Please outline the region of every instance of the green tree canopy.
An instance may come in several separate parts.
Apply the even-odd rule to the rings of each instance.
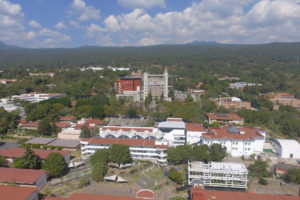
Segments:
[[[90,163],[93,165],[98,162],[100,161],[106,163],[109,161],[109,153],[110,153],[109,149],[100,149],[98,150],[97,150],[94,154],[90,156]]]
[[[51,152],[45,160],[43,164],[43,169],[48,170],[51,177],[56,177],[61,174],[66,167],[66,163],[63,156],[60,154],[56,152],[53,152],[52,154]]]
[[[98,182],[103,179],[103,178],[107,171],[107,167],[106,163],[105,163],[102,161],[96,161],[92,166],[91,176],[94,181]]]
[[[92,137],[91,133],[87,126],[84,125],[81,129],[80,138],[88,138]]]
[[[3,155],[0,155],[0,167],[4,166],[6,159]]]
[[[28,148],[27,147],[25,153],[21,159],[23,164],[22,168],[31,169],[41,169],[42,163],[41,159],[36,155],[34,153],[32,149]],[[20,160],[19,162],[21,162]]]
[[[212,144],[209,148],[210,157],[212,161],[222,161],[226,155],[226,147],[222,147],[222,145],[218,144]]]
[[[129,147],[125,145],[119,144],[113,144],[110,149],[110,160],[115,163],[121,164],[128,163],[132,162],[132,159],[130,153]]]
[[[38,131],[39,135],[47,136],[51,135],[52,131],[52,129],[48,120],[49,119],[43,118],[39,123],[38,127]]]

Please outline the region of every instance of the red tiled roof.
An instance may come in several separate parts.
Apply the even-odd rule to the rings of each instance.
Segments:
[[[103,121],[96,119],[87,119],[86,122],[86,124],[94,124],[99,125],[103,124]]]
[[[213,199],[220,200],[300,200],[300,197],[296,196],[279,195],[269,194],[262,194],[254,193],[240,192],[220,191],[210,190],[206,190],[195,188],[191,188],[193,189],[190,189],[191,196],[191,200],[209,200]]]
[[[205,132],[205,130],[203,126],[203,124],[197,123],[186,123],[186,127],[187,131],[201,132]]]
[[[168,147],[168,145],[155,145],[156,148],[161,149],[167,149]]]
[[[38,127],[39,123],[38,121],[31,122],[27,122],[24,120],[20,120],[19,125],[19,126],[34,127]]]
[[[256,138],[263,138],[264,136],[259,133],[260,131],[260,130],[254,127],[237,127],[237,128],[240,132],[238,133],[233,133],[228,131],[228,129],[231,127],[227,126],[224,126],[226,127],[213,128],[209,128],[209,133],[203,133],[202,136],[204,138],[209,138],[214,139],[212,138],[225,139],[246,140],[253,140]],[[244,133],[242,134],[241,134],[241,130]]]
[[[108,130],[113,131],[117,131],[121,130],[125,132],[130,132],[132,130],[138,132],[143,132],[147,131],[149,132],[153,132],[153,128],[133,127],[126,127],[110,126],[106,126],[102,128],[103,131]]]
[[[106,145],[121,144],[129,146],[145,146],[154,147],[155,145],[155,140],[136,139],[127,139],[109,138],[92,138],[87,142],[90,144]],[[85,139],[84,141],[86,141]]]
[[[37,191],[37,187],[15,186],[0,185],[0,199],[7,200],[25,200],[33,193]]]
[[[58,128],[65,128],[69,127],[71,123],[69,122],[57,122],[55,123]]]
[[[218,120],[242,120],[242,118],[238,115],[234,113],[207,113],[207,115],[209,119]]]
[[[76,119],[75,117],[71,116],[59,116],[59,120],[62,121],[72,121]]]
[[[35,184],[35,183],[43,174],[47,174],[48,172],[44,170],[25,169],[7,168],[0,168],[0,182],[6,182],[15,181],[16,183],[23,184]]]
[[[2,155],[6,157],[13,158],[18,158],[23,156],[26,150],[22,148],[9,148],[0,151],[0,155]],[[66,154],[70,153],[69,151],[61,150],[50,150],[36,149],[32,149],[36,155],[37,155],[42,159],[46,159],[50,153],[56,152],[61,154],[63,156],[68,155]]]

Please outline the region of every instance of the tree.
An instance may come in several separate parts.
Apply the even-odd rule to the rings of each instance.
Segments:
[[[188,94],[186,100],[185,98],[185,103],[189,103],[194,102],[194,100],[191,95]]]
[[[171,200],[186,200],[186,198],[182,197],[178,197],[180,196],[176,197],[178,196],[170,198],[168,199]]]
[[[59,130],[58,127],[57,127],[55,122],[53,122],[51,128],[51,133],[53,134],[57,134]]]
[[[284,176],[284,180],[287,182],[293,182],[299,184],[300,184],[300,169],[289,169],[287,174]]]
[[[29,169],[41,169],[42,164],[41,160],[38,156],[34,154],[33,150],[29,149],[31,148],[26,148],[26,149],[25,153],[21,159],[22,161],[23,159],[23,164],[22,168]],[[20,160],[19,162],[21,162]]]
[[[183,184],[184,180],[181,173],[176,170],[175,168],[171,168],[171,169],[168,174],[168,177],[173,181],[180,185]]]
[[[168,96],[172,98],[173,101],[175,97],[174,91],[175,90],[171,89],[170,88]]]
[[[137,113],[136,108],[131,107],[131,108],[128,109],[126,115],[127,117],[132,118],[136,118],[137,117]]]
[[[23,168],[24,162],[24,160],[20,158],[18,158],[14,160],[13,165],[14,168]]]
[[[81,129],[80,138],[88,138],[92,137],[90,130],[87,128],[88,127],[84,125]]]
[[[147,96],[145,100],[145,104],[148,105],[152,102],[152,95],[151,91],[150,91]]]
[[[101,119],[105,117],[105,114],[104,109],[102,105],[95,105],[97,106],[93,106],[91,110],[90,115],[92,118],[99,118]]]
[[[189,145],[178,145],[180,146],[173,147],[169,147],[167,150],[167,158],[168,162],[175,163],[173,164],[187,163],[189,159],[190,160],[192,153],[192,147]]]
[[[256,163],[249,165],[248,170],[250,171],[249,175],[257,177],[267,177],[271,176],[271,174],[268,170],[268,163],[264,161],[258,161],[260,160],[256,161],[254,162]]]
[[[209,147],[207,145],[203,145],[199,146],[200,145],[196,145],[192,147],[192,155],[191,159],[197,161],[209,162],[210,160]]]
[[[53,152],[52,154],[51,152],[45,160],[43,165],[43,169],[47,170],[49,171],[49,175],[53,177],[56,177],[61,174],[66,167],[66,163],[63,156],[60,154],[56,152]]]
[[[39,123],[38,127],[38,131],[39,135],[44,135],[48,136],[51,135],[52,131],[49,121],[45,118],[43,118]]]
[[[98,162],[100,161],[106,163],[109,161],[109,150],[107,149],[102,149],[100,150],[101,149],[97,150],[94,154],[90,156],[90,163],[93,165]]]
[[[96,161],[98,162],[95,162],[92,166],[91,176],[94,181],[99,182],[104,176],[107,171],[107,167],[106,163],[105,163],[101,161]]]
[[[261,177],[260,179],[259,177],[259,182],[258,183],[262,185],[267,185],[268,183],[269,182],[265,179]]]
[[[110,160],[115,163],[121,164],[128,163],[132,162],[132,159],[130,153],[129,147],[125,145],[119,144],[113,144],[110,149]]]
[[[6,162],[6,158],[2,155],[0,155],[0,167],[4,166],[5,162]]]
[[[222,145],[218,144],[212,144],[209,148],[210,157],[212,161],[222,161],[226,155],[226,147],[222,147]]]

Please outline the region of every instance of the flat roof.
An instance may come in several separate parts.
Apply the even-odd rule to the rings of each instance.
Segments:
[[[49,173],[45,170],[26,169],[8,168],[2,168],[1,166],[0,171],[0,182],[9,182],[13,181],[20,184],[35,184],[36,181],[43,175]]]
[[[80,145],[80,141],[79,140],[69,139],[56,139],[53,141],[48,145],[59,146],[60,146],[64,148],[64,147],[67,148],[76,148]]]
[[[55,140],[55,138],[47,138],[39,137],[35,137],[31,139],[26,142],[28,144],[42,144],[40,145],[46,144],[46,145]]]
[[[158,128],[168,128],[181,129],[185,129],[185,123],[181,121],[164,121],[166,122],[162,122],[158,123]]]
[[[4,200],[26,200],[32,193],[37,192],[37,187],[20,186],[16,186],[0,185],[0,198]]]
[[[193,162],[189,163],[191,167],[190,168],[191,171],[226,171],[226,173],[236,174],[243,173],[248,173],[248,171],[244,164],[242,163],[223,162],[213,162],[207,163],[195,161],[196,162]]]

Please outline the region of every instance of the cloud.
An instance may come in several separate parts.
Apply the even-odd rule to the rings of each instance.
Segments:
[[[86,5],[86,3],[82,0],[73,0],[73,1],[70,6],[69,14],[72,16],[76,16],[78,21],[82,22],[90,19],[99,19],[100,17],[100,10],[95,8],[91,6]]]
[[[227,0],[202,0],[201,2],[195,3],[181,11],[160,12],[152,16],[142,9],[135,9],[130,12],[125,14],[111,15],[103,21],[102,35],[104,32],[112,38],[119,40],[120,45],[130,42],[131,45],[149,45],[167,43],[187,43],[195,40],[206,41],[215,41],[223,43],[264,43],[276,41],[300,41],[300,7],[299,0],[247,0],[243,1]]]
[[[33,20],[29,21],[28,25],[33,28],[40,28],[41,26],[37,21]]]
[[[87,28],[85,37],[87,38],[94,39],[96,44],[102,46],[114,46],[117,44],[115,44],[110,36],[106,34],[105,33],[106,30],[98,25],[91,23]]]
[[[58,22],[55,27],[57,28],[55,29],[62,30],[60,29],[65,29],[66,28],[66,24],[65,26],[64,22],[60,21],[62,22]]]
[[[162,7],[162,8],[166,6],[165,4],[165,0],[118,0],[118,3],[122,6],[126,8],[134,9],[135,8],[143,8],[141,9],[156,7]]]

